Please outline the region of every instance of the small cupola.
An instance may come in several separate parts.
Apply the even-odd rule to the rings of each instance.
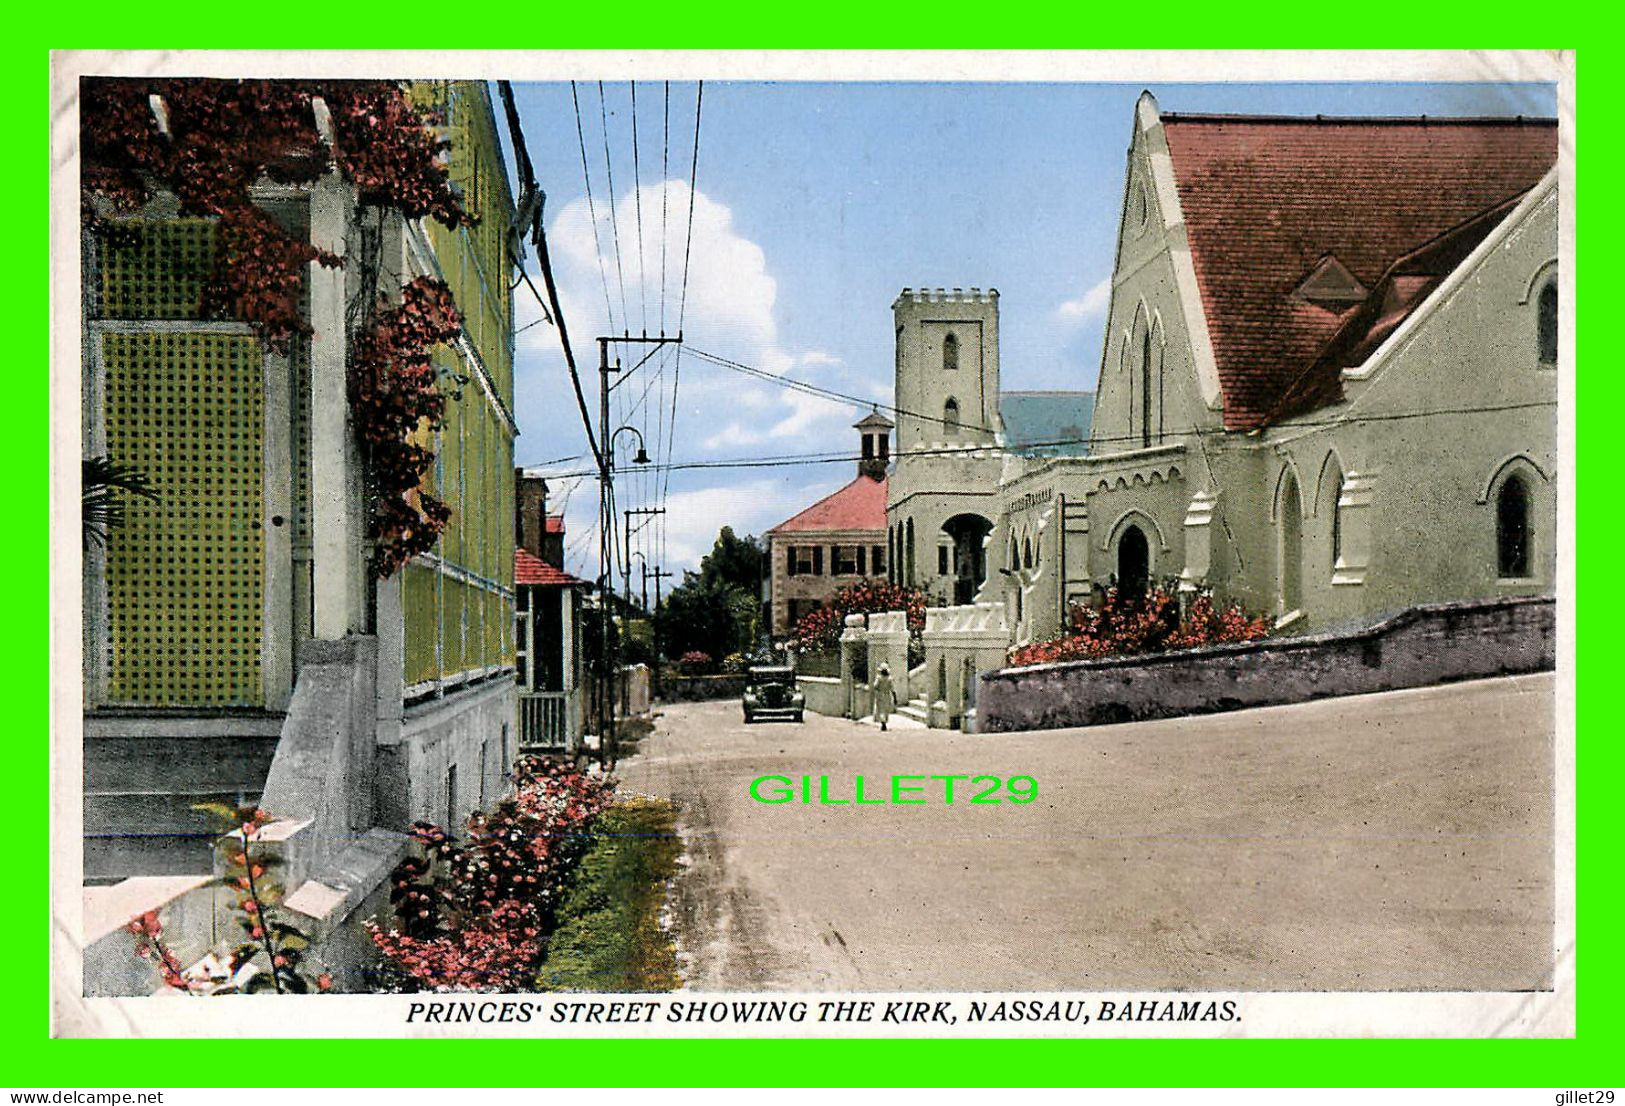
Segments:
[[[889,450],[890,434],[894,424],[876,410],[854,425],[860,433],[861,441],[859,472],[876,480],[883,479],[889,464]]]

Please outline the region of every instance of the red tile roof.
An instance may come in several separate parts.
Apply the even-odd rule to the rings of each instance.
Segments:
[[[1400,286],[1399,275],[1442,276],[1437,263],[1448,255],[1458,265],[1468,250],[1436,249],[1421,274],[1398,272],[1399,263],[1442,241],[1476,244],[1556,162],[1557,134],[1553,120],[1359,119],[1168,115],[1162,117],[1220,380],[1226,428],[1247,429],[1341,398],[1339,377],[1324,356],[1335,337],[1341,337],[1341,359],[1376,347],[1359,339],[1391,330],[1434,287]],[[1330,254],[1372,293],[1365,303],[1335,312],[1293,294]],[[1345,328],[1356,314],[1364,320],[1361,334],[1352,340]]]
[[[527,550],[520,548],[515,550],[515,584],[546,587],[589,586],[586,581],[581,580],[558,568],[543,561]]]
[[[772,529],[767,533],[868,530],[884,531],[886,527],[887,479],[876,480],[861,474],[855,480]]]

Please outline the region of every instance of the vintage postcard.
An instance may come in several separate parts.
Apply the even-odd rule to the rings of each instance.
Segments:
[[[1573,1034],[1573,57],[1556,54],[376,54],[74,53],[54,57],[55,1032],[62,1035],[215,1035],[235,1024],[307,1036],[1564,1036]]]

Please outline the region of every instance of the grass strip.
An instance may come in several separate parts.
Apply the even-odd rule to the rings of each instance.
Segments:
[[[659,924],[668,880],[674,876],[682,846],[676,831],[674,808],[665,800],[637,798],[618,803],[601,814],[594,829],[595,839],[580,862],[557,915],[558,924],[537,977],[537,990],[641,993],[673,991],[680,985],[674,946]]]

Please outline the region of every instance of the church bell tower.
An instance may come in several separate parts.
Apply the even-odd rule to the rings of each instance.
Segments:
[[[998,296],[997,290],[905,288],[893,304],[896,341],[895,402],[898,409],[897,446],[900,453],[938,445],[993,446],[999,429]]]

